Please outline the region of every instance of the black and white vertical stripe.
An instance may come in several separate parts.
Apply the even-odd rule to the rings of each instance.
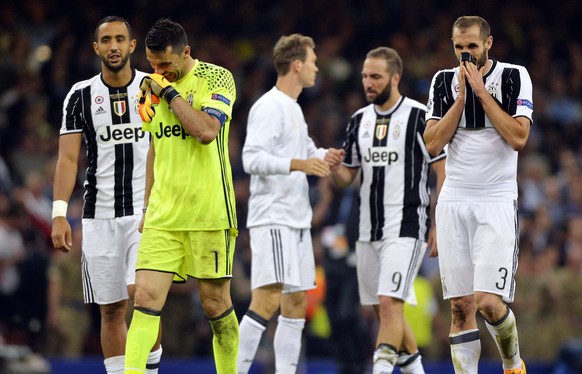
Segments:
[[[420,263],[422,260],[421,256],[422,252],[422,248],[423,242],[417,239],[414,246],[411,260],[408,267],[406,274],[406,278],[404,284],[403,295],[407,296],[411,291],[411,287],[413,290],[414,284],[414,280],[418,271],[420,267]]]
[[[95,303],[95,297],[90,275],[88,268],[88,263],[86,257],[82,252],[81,262],[82,270],[82,282],[84,298],[84,301],[86,304],[91,303]]]
[[[134,71],[132,79],[126,87],[110,87],[105,84],[100,75],[74,85],[67,96],[63,108],[63,118],[60,136],[76,133],[82,133],[86,144],[87,160],[83,214],[83,218],[112,218],[136,214],[142,208],[145,185],[145,162],[149,141],[147,136],[136,135],[142,123],[137,110],[137,103],[142,72]]]
[[[375,241],[390,237],[409,237],[426,240],[430,225],[429,216],[430,197],[428,184],[429,164],[443,157],[444,153],[433,158],[427,153],[422,136],[425,126],[424,120],[426,109],[424,105],[408,98],[402,98],[400,102],[387,113],[377,113],[373,104],[361,109],[354,114],[348,126],[344,146],[345,153],[344,166],[361,169],[360,206],[360,226],[359,241]],[[377,160],[383,157],[388,157],[387,162]],[[370,156],[375,153],[376,162]]]
[[[285,276],[284,271],[285,267],[283,253],[283,247],[281,233],[280,229],[270,229],[271,242],[271,246],[273,255],[274,266],[275,272],[275,283],[285,283]]]
[[[515,236],[514,243],[513,260],[513,264],[511,274],[510,284],[509,299],[513,300],[515,293],[515,287],[516,283],[515,278],[517,271],[518,264],[519,246],[519,236],[520,232],[519,228],[518,211],[518,201],[515,199],[513,203],[514,207],[514,218]]]
[[[517,102],[522,88],[521,83],[523,73],[514,65],[499,62],[493,59],[491,68],[483,78],[484,85],[503,110],[513,117],[517,112]],[[458,96],[459,86],[458,67],[439,71],[432,80],[428,108],[428,119],[440,119],[446,114]],[[470,128],[474,129],[488,127],[493,127],[482,106],[481,102],[477,99],[471,86],[467,84],[465,92],[465,106],[463,115],[458,127]]]

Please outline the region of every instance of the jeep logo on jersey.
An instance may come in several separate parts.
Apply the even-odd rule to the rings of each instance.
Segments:
[[[173,137],[180,137],[183,139],[185,139],[191,135],[185,132],[182,126],[178,124],[164,126],[160,121],[159,131],[154,133],[155,137],[159,139],[166,137],[168,138]]]
[[[372,166],[374,167],[385,166],[390,165],[397,162],[399,157],[397,152],[386,147],[373,147],[369,148],[367,153],[364,157],[364,160]]]
[[[102,142],[109,144],[121,144],[137,142],[145,138],[145,133],[142,129],[142,123],[131,123],[129,124],[123,124],[99,127],[98,132],[98,139]]]

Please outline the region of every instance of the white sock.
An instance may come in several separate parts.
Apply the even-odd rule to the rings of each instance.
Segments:
[[[402,374],[425,374],[425,372],[422,363],[422,358],[418,350],[415,354],[409,354],[405,352],[400,352],[396,363],[400,368]]]
[[[478,364],[481,351],[481,344],[478,329],[474,329],[450,334],[449,337],[452,359],[455,373],[472,374],[478,374]]]
[[[281,374],[291,374],[296,372],[300,355],[302,340],[302,333],[305,323],[305,319],[292,319],[280,316],[278,318],[278,323],[274,338],[274,345],[276,373]]]
[[[147,360],[146,369],[146,374],[157,374],[163,350],[161,344],[160,346],[157,350],[150,352]]]
[[[509,307],[507,314],[499,321],[493,324],[486,321],[486,325],[487,329],[495,341],[496,344],[502,359],[504,369],[521,368],[521,361],[518,336],[515,316]]]
[[[379,344],[378,348],[375,351],[373,357],[373,374],[390,374],[392,373],[398,357],[397,349],[393,346],[388,344]]]
[[[237,362],[237,370],[238,374],[245,374],[249,371],[253,361],[263,333],[265,330],[267,321],[263,319],[255,313],[250,313],[255,318],[249,317],[249,311],[242,319],[239,328],[239,346]],[[255,319],[253,318],[260,319],[260,322]]]
[[[125,356],[121,355],[122,356],[114,356],[109,358],[105,358],[104,363],[107,374],[123,374],[124,372],[124,362]]]

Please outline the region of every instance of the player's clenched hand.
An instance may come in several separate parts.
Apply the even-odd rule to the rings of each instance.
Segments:
[[[51,235],[53,246],[54,248],[66,253],[70,251],[72,247],[72,240],[71,227],[68,221],[65,217],[55,217],[52,222],[52,231]]]
[[[166,78],[160,74],[155,73],[151,73],[143,78],[140,85],[140,89],[145,91],[150,87],[152,92],[159,97],[163,98],[166,102],[171,103],[171,101],[180,96],[179,92],[174,88],[172,87],[170,82]]]
[[[334,169],[340,165],[344,157],[345,153],[346,152],[342,149],[329,148],[325,155],[324,160],[329,165],[330,169]]]
[[[159,103],[159,98],[151,92],[151,88],[148,86],[146,90],[140,90],[139,98],[138,103],[138,111],[142,121],[150,123],[155,114],[155,108],[152,106]]]
[[[322,177],[330,175],[330,168],[328,164],[324,161],[318,158],[311,158],[304,160],[292,160],[291,171],[295,170],[299,170],[304,172],[305,174],[310,175],[318,176]]]

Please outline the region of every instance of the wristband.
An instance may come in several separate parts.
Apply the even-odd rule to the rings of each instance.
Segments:
[[[179,92],[171,86],[166,86],[168,87],[163,88],[160,93],[160,96],[164,98],[169,105],[175,98],[176,98],[181,96]]]
[[[55,200],[54,202],[53,200],[52,219],[56,217],[66,217],[67,210],[68,206],[68,203],[63,200]]]

